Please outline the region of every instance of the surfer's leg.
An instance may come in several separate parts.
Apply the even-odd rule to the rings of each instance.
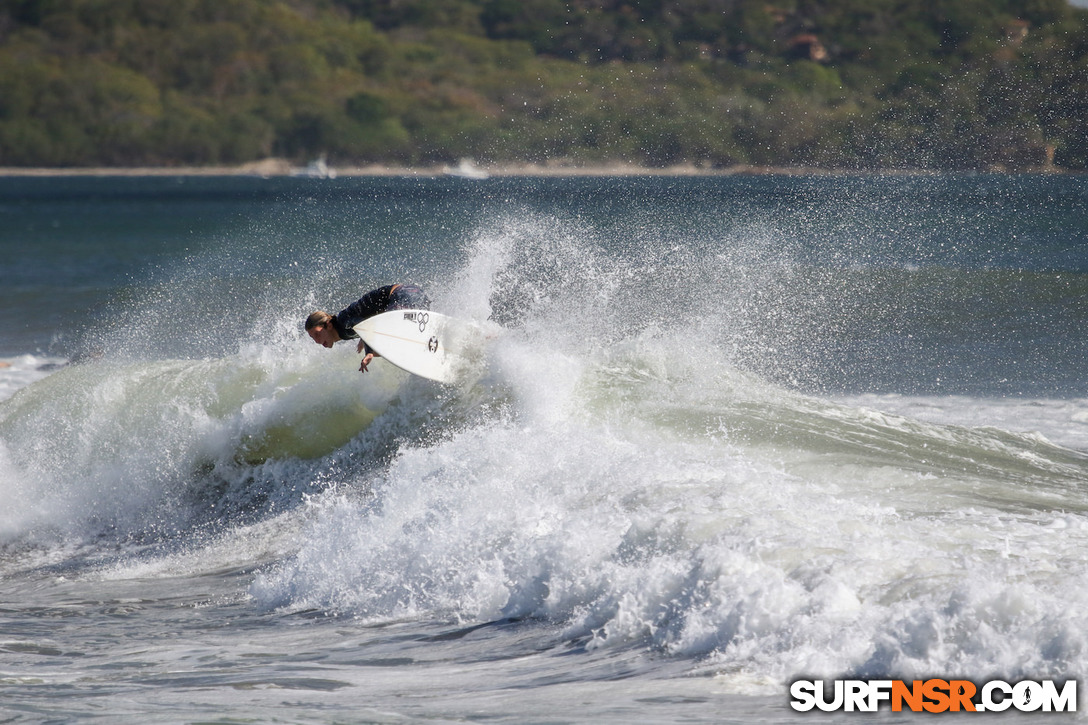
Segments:
[[[430,300],[419,286],[409,285],[402,284],[393,289],[389,297],[389,302],[387,309],[391,310],[398,309],[429,309],[430,305]]]

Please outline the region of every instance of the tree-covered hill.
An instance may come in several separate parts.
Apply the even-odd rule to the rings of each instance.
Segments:
[[[438,164],[469,155],[486,162],[539,162],[812,166],[842,168],[1017,169],[1088,167],[1088,12],[1051,0],[0,0],[0,166],[175,165],[234,164],[278,155],[300,162],[327,153],[330,163]]]

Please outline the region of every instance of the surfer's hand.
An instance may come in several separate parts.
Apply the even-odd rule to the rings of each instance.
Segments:
[[[360,367],[360,372],[365,373],[369,364],[375,356],[374,352],[364,356],[361,362]]]

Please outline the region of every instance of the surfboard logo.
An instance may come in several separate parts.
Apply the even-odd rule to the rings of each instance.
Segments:
[[[437,352],[438,348],[438,336],[432,336],[428,342],[428,350],[432,353]]]
[[[418,323],[420,333],[424,332],[429,321],[429,315],[425,312],[416,312],[406,312],[402,315],[404,320]]]

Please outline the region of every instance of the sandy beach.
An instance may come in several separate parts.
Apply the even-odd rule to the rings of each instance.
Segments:
[[[414,166],[410,167],[381,164],[354,166],[318,165],[298,166],[285,159],[273,158],[232,166],[97,167],[28,168],[20,167],[0,167],[0,176],[13,177],[85,176],[254,176],[267,177],[290,176],[330,177],[397,176],[420,177],[459,176],[470,178],[500,177],[645,176],[703,176],[756,175],[829,175],[860,172],[809,167],[770,167],[741,165],[717,167],[687,163],[660,167],[651,167],[621,163],[583,165],[569,161],[558,161],[541,164],[513,162],[509,163]],[[878,173],[929,173],[922,171],[882,171]]]
[[[342,177],[411,177],[432,178],[446,176],[469,178],[510,177],[610,177],[637,176],[676,177],[762,175],[813,176],[869,175],[886,176],[931,176],[950,172],[930,169],[840,169],[816,167],[735,165],[724,167],[690,163],[653,167],[618,162],[614,163],[582,164],[567,159],[538,163],[515,162],[443,164],[423,166],[401,166],[385,164],[351,165],[326,165],[315,161],[303,167],[281,158],[271,158],[232,166],[92,167],[0,167],[0,177],[91,177],[98,176],[167,177],[171,176],[220,177],[232,176],[337,178]],[[994,167],[983,170],[965,170],[961,173],[1079,174],[1053,165],[1012,172],[1002,167]]]

